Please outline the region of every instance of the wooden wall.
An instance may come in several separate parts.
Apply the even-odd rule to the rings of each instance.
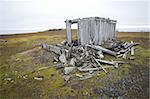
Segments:
[[[93,44],[97,45],[102,43],[103,41],[112,40],[114,37],[115,39],[116,34],[115,29],[116,25],[116,21],[114,20],[107,19],[98,17],[90,17],[88,18],[78,19],[68,21],[70,20],[68,20],[66,21],[67,33],[67,39],[68,43],[71,43],[71,27],[70,25],[74,23],[77,23],[78,25],[78,42],[82,44],[81,45],[89,44]]]

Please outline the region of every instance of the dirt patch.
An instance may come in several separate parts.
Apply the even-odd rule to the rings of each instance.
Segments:
[[[33,58],[33,62],[37,64],[43,64],[52,63],[54,58],[54,56],[56,56],[54,53],[45,51],[46,50],[41,49],[38,53],[37,55],[37,52],[33,52],[31,55]]]
[[[53,62],[54,57],[56,56],[53,52],[49,52],[45,50],[40,47],[36,47],[36,48],[22,52],[23,53],[19,53],[19,54],[31,57],[33,62],[33,63],[38,64],[45,64]]]

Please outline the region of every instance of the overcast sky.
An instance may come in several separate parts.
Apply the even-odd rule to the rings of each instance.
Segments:
[[[150,1],[146,0],[0,0],[0,33],[13,33],[26,32],[39,31],[46,30],[52,28],[65,28],[65,23],[63,22],[67,19],[70,19],[88,17],[92,17],[96,16],[109,18],[117,20],[117,29],[124,31],[128,30],[129,31],[145,31],[150,30],[150,12]]]

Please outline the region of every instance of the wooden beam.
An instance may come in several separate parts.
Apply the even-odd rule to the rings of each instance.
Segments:
[[[87,45],[87,46],[97,50],[101,50],[101,51],[111,55],[116,56],[117,54],[117,53],[108,49],[104,48],[100,46],[92,45]]]
[[[72,43],[72,35],[71,26],[71,22],[68,20],[64,21],[66,22],[66,26],[67,36],[67,43],[70,44]]]

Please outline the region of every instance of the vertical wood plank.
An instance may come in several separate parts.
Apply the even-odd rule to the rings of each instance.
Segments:
[[[67,43],[70,44],[72,43],[72,35],[71,26],[71,22],[68,21],[70,20],[66,20],[66,25],[67,37]]]

